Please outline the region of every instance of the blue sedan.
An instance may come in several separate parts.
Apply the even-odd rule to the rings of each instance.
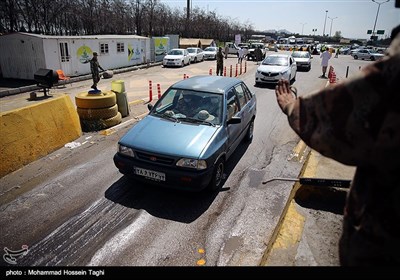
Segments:
[[[128,131],[118,142],[118,150],[114,157],[114,163],[121,173],[143,181],[167,187],[193,191],[199,191],[207,188],[212,191],[218,191],[223,186],[225,164],[243,139],[251,141],[253,134],[254,122],[256,114],[256,97],[241,79],[218,76],[197,76],[177,82],[171,86],[153,106],[149,104],[149,114]]]

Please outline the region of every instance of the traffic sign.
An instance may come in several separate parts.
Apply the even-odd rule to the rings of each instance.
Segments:
[[[384,34],[384,30],[377,30],[377,34],[379,35],[383,35]]]
[[[367,34],[372,34],[372,30],[367,30]]]

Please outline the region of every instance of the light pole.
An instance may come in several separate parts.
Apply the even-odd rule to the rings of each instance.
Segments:
[[[327,18],[331,19],[331,23],[329,37],[331,37],[332,26],[333,20],[338,18],[339,17],[335,17],[333,18],[329,17]]]
[[[314,35],[315,37],[315,31],[316,33],[317,29],[312,29],[312,32],[314,32],[313,36]]]
[[[301,35],[303,35],[304,25],[308,23],[299,23],[302,24],[302,30]]]
[[[377,21],[380,8],[380,5],[390,1],[391,0],[387,0],[382,2],[378,2],[374,0],[371,1],[377,4],[378,4],[378,8],[375,21],[373,29],[372,36],[375,36],[375,30]],[[372,37],[372,41],[373,39],[375,37]]]
[[[322,36],[324,37],[325,35],[325,31],[327,16],[328,10],[324,11],[326,12],[324,25],[323,32]]]

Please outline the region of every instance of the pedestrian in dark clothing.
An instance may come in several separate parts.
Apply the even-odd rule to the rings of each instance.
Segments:
[[[93,52],[93,57],[90,61],[90,66],[93,82],[93,83],[91,87],[92,88],[96,90],[97,90],[97,85],[100,80],[100,78],[99,67],[103,72],[104,70],[100,65],[98,61],[97,54],[97,52]]]
[[[222,51],[222,47],[219,47],[217,54],[217,60],[216,58],[217,66],[217,71],[216,69],[217,75],[218,75],[222,76],[223,74],[223,65],[224,53]]]
[[[256,47],[254,51],[255,52],[256,62],[258,66],[259,62],[260,61],[262,60],[262,52],[260,47]]]
[[[340,264],[344,266],[400,266],[400,185],[398,175],[400,171],[400,100],[399,89],[400,67],[400,24],[392,32],[392,42],[385,57],[362,68],[361,72],[355,77],[327,87],[312,94],[296,98],[292,93],[289,82],[285,80],[280,80],[275,90],[278,103],[283,112],[288,116],[289,124],[308,146],[326,156],[347,165],[357,166],[346,201],[343,219],[343,230],[339,245]]]
[[[339,49],[336,49],[335,55],[334,58],[338,58],[339,53]]]

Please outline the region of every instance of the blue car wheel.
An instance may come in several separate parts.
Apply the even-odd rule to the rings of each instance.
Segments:
[[[211,181],[208,187],[210,191],[217,191],[222,187],[224,175],[224,170],[225,162],[223,158],[220,158],[215,165]]]

